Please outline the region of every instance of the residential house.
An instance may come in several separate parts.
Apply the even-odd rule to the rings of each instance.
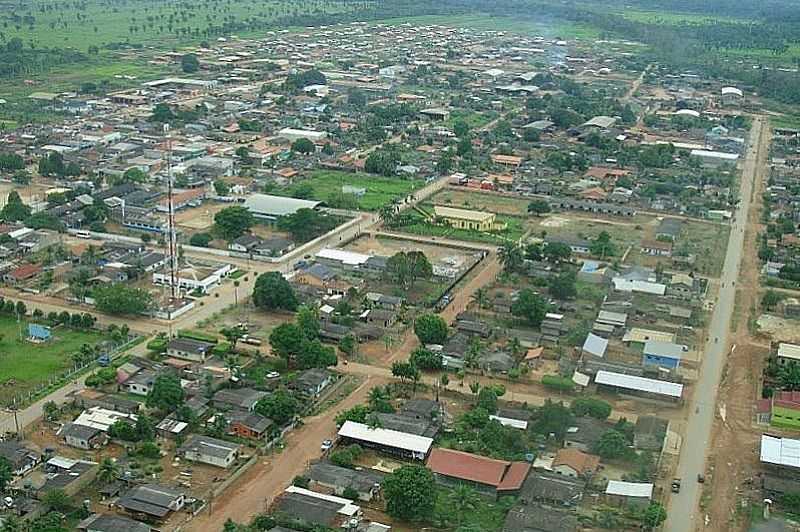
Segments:
[[[197,362],[204,362],[206,357],[213,347],[214,344],[187,338],[176,338],[169,341],[167,348],[167,356]]]
[[[311,487],[320,487],[331,490],[336,495],[342,496],[348,488],[354,490],[358,493],[358,499],[366,502],[370,501],[379,494],[381,484],[383,480],[383,475],[372,469],[363,469],[359,470],[341,467],[324,461],[312,464],[305,474],[311,481]]]
[[[652,483],[640,483],[610,480],[607,485],[605,492],[605,500],[612,505],[623,507],[631,507],[639,509],[643,509],[649,505],[652,499],[654,486]]]
[[[605,356],[608,346],[608,340],[592,333],[589,333],[582,347],[582,352],[585,357],[587,355],[602,358]]]
[[[670,257],[672,254],[672,244],[670,241],[660,240],[642,240],[640,248],[641,252],[646,255],[661,257]]]
[[[23,476],[41,462],[41,454],[37,451],[20,442],[12,440],[0,441],[0,456],[6,459],[10,466],[14,476]]]
[[[217,391],[214,395],[212,400],[215,408],[223,410],[238,410],[252,412],[259,400],[270,394],[266,392],[249,388],[232,388],[230,389],[224,389]]]
[[[235,461],[239,454],[241,447],[240,445],[206,436],[198,435],[192,435],[176,452],[181,456],[188,461],[198,462],[219,467],[226,468],[230,467]]]
[[[518,496],[519,501],[524,504],[530,504],[536,502],[565,507],[573,507],[580,503],[583,498],[585,485],[584,481],[550,473],[531,472],[526,479]]]
[[[364,447],[372,448],[385,453],[418,460],[425,460],[433,444],[433,438],[382,428],[372,428],[365,424],[350,421],[346,421],[339,430],[338,437],[345,444],[356,443]]]
[[[323,368],[313,368],[301,372],[291,383],[292,388],[302,395],[308,398],[314,398],[318,397],[324,389],[334,382],[334,375],[329,371]]]
[[[688,350],[688,346],[667,342],[655,341],[651,340],[644,343],[642,365],[648,365],[671,369],[677,369],[684,354]]]
[[[345,295],[353,285],[339,278],[337,274],[327,266],[319,263],[316,263],[298,271],[294,276],[293,281],[301,285],[312,286],[325,292],[329,295]]]
[[[230,433],[243,438],[255,440],[267,440],[272,434],[276,432],[274,422],[268,418],[255,413],[247,412],[232,412],[225,414],[229,423],[228,429]]]
[[[156,371],[147,369],[143,369],[130,377],[121,384],[121,388],[134,395],[147,396],[151,391],[156,379],[157,375]]]
[[[800,362],[800,345],[785,343],[780,343],[777,352],[777,362],[781,365]]]
[[[26,486],[30,486],[39,498],[48,492],[56,489],[63,490],[68,496],[73,496],[95,479],[98,469],[96,462],[66,458],[62,456],[54,456],[45,462],[43,468],[38,468],[30,472],[23,481]]]
[[[547,507],[536,504],[514,506],[506,516],[502,532],[575,532],[578,528],[578,518],[576,512]]]
[[[175,440],[180,437],[184,437],[189,431],[190,427],[188,423],[178,420],[175,416],[175,414],[171,414],[156,425],[156,434],[162,438]]]
[[[3,277],[4,282],[10,285],[18,285],[36,277],[42,270],[42,266],[35,264],[25,264],[6,273]]]
[[[447,485],[467,484],[480,493],[493,496],[514,495],[519,492],[530,470],[530,464],[522,462],[513,462],[498,460],[464,452],[442,448],[434,448],[431,452],[426,465],[433,473],[438,482]]]
[[[659,223],[655,233],[656,239],[663,240],[675,241],[679,236],[683,227],[683,221],[678,218],[663,218]]]
[[[391,296],[379,293],[369,292],[365,296],[368,303],[374,308],[376,308],[393,311],[398,311],[405,302],[405,299],[401,297]]]
[[[295,486],[290,486],[277,499],[274,506],[274,513],[298,521],[306,526],[311,525],[319,525],[330,528],[339,529],[351,524],[357,524],[362,516],[362,510],[350,500],[333,495],[327,495]]]
[[[90,426],[73,423],[67,423],[58,430],[57,435],[61,437],[68,446],[86,450],[96,449],[105,445],[109,439],[107,434],[98,428]]]
[[[81,531],[88,532],[150,532],[154,529],[148,524],[122,516],[109,514],[93,514],[88,517],[77,524],[76,528]]]
[[[689,275],[684,273],[676,273],[672,275],[669,285],[667,287],[666,292],[668,296],[686,300],[688,300],[698,296],[700,292],[700,281]]]
[[[148,519],[164,520],[167,516],[182,509],[186,501],[186,495],[184,491],[155,484],[146,484],[134,487],[118,499],[117,505],[131,514]]]
[[[609,425],[603,421],[589,417],[579,417],[574,419],[564,438],[564,444],[565,448],[571,448],[583,451],[588,452],[593,448],[602,435],[610,429]]]
[[[600,460],[597,456],[585,453],[575,448],[565,448],[558,451],[552,465],[553,471],[557,474],[573,478],[587,478],[592,476],[598,469]]]

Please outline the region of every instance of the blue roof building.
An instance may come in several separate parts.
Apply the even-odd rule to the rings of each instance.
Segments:
[[[51,340],[52,336],[50,328],[46,326],[37,324],[28,324],[28,336],[30,340],[39,342]]]

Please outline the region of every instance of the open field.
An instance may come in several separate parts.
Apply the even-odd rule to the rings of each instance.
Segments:
[[[504,196],[494,194],[464,190],[453,188],[446,188],[432,197],[431,203],[467,209],[481,210],[485,210],[499,214],[520,216],[527,215],[527,208],[529,201],[523,198]]]
[[[664,12],[632,9],[628,8],[618,14],[627,19],[641,22],[665,25],[676,25],[685,23],[696,24],[712,24],[720,22],[747,22],[746,19],[724,16],[714,16],[696,13]]]
[[[84,343],[93,345],[104,338],[100,333],[59,328],[53,328],[53,340],[43,344],[35,344],[24,339],[20,340],[20,325],[23,337],[27,335],[27,322],[23,320],[19,326],[13,317],[3,316],[0,320],[0,400],[1,401],[24,392],[47,380],[51,376],[55,375],[73,366],[71,354],[79,350]]]
[[[316,200],[325,201],[333,194],[341,191],[343,185],[365,188],[366,192],[358,201],[360,210],[377,210],[382,206],[394,200],[402,197],[423,186],[423,180],[396,178],[386,178],[360,173],[352,173],[336,171],[316,171],[308,178],[298,182],[312,185],[314,192],[313,196]],[[295,187],[291,186],[277,193],[290,196]]]
[[[440,25],[454,27],[466,27],[474,30],[491,31],[503,31],[547,37],[576,38],[592,39],[598,37],[599,32],[591,27],[559,21],[558,22],[541,20],[493,16],[488,14],[464,14],[466,15],[444,16],[437,15],[394,18],[383,20],[383,23],[394,25],[404,24],[427,25]]]
[[[696,270],[703,274],[714,276],[719,276],[721,272],[728,240],[730,229],[729,225],[705,223],[698,221],[687,221],[681,236],[676,246],[677,250],[688,249],[688,253],[694,253],[697,257]]]

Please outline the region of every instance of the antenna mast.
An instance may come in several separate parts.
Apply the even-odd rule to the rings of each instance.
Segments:
[[[171,161],[172,149],[172,139],[169,133],[169,125],[165,125],[165,131],[167,134],[167,154],[168,176],[168,249],[170,276],[170,289],[171,299],[170,303],[174,302],[177,298],[178,260],[175,224],[173,194],[173,178]]]

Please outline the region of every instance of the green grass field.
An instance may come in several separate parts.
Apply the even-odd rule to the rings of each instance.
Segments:
[[[376,210],[395,199],[398,199],[423,186],[424,182],[420,180],[411,180],[398,178],[387,178],[361,173],[352,173],[336,171],[316,171],[308,178],[299,182],[311,184],[314,191],[314,199],[325,201],[334,193],[340,192],[343,185],[366,188],[366,193],[359,200],[359,209],[372,211]],[[288,187],[276,193],[290,196],[294,187]]]
[[[14,318],[3,316],[0,321],[0,402],[33,389],[39,384],[47,381],[49,377],[57,375],[73,366],[71,355],[80,349],[81,345],[85,343],[93,345],[103,339],[103,335],[95,332],[79,331],[62,328],[53,328],[54,339],[47,343],[35,344],[20,338],[19,326]],[[22,331],[24,337],[27,332],[27,323],[22,321]]]
[[[540,35],[544,37],[554,37],[588,39],[595,39],[600,35],[596,29],[586,26],[559,21],[538,21],[527,18],[498,17],[486,14],[467,14],[452,16],[436,15],[395,18],[383,20],[382,23],[393,25],[407,24],[424,25],[437,25],[468,28],[479,31],[505,31],[513,33],[533,35]]]
[[[685,23],[696,24],[712,24],[718,22],[743,22],[747,20],[733,17],[704,15],[696,13],[662,12],[631,9],[626,9],[618,14],[633,21],[666,25],[676,25]]]
[[[507,227],[504,231],[484,232],[473,230],[458,229],[441,225],[432,225],[425,222],[421,214],[414,212],[412,216],[416,223],[400,227],[395,231],[427,236],[439,237],[456,240],[487,243],[501,245],[508,242],[518,242],[525,233],[525,224],[522,218],[498,215],[496,221],[506,223]],[[433,205],[424,205],[425,210],[433,212]]]

